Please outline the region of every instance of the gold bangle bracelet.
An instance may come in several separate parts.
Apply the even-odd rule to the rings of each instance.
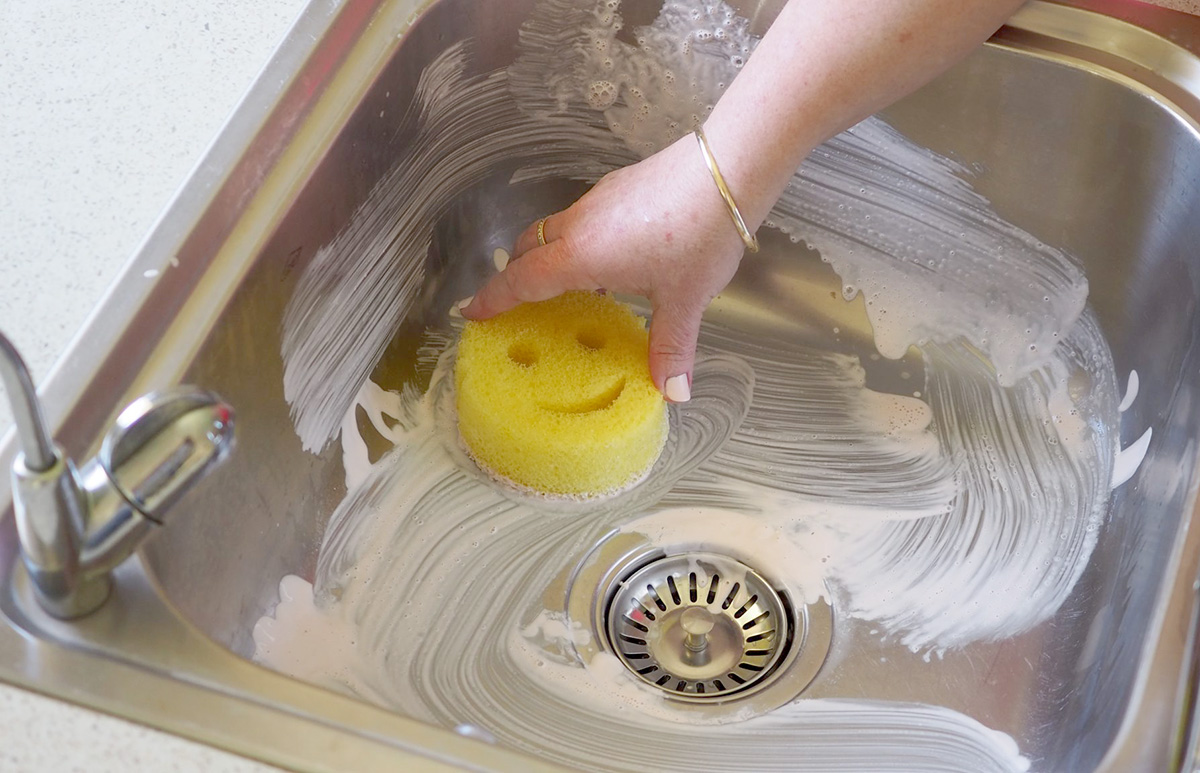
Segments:
[[[727,207],[736,228],[747,249],[753,253],[757,253],[759,249],[757,238],[748,228],[732,195],[721,173],[701,128],[697,127],[694,132],[707,167]]]

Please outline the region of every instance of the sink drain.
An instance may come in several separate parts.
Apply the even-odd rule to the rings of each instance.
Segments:
[[[590,623],[592,635],[573,646],[585,665],[608,652],[627,668],[630,675],[669,698],[685,721],[722,723],[748,719],[793,701],[813,680],[822,667],[833,643],[833,609],[823,600],[797,604],[793,599],[828,595],[822,589],[793,587],[770,581],[770,575],[732,555],[720,554],[719,534],[703,545],[656,546],[636,532],[611,532],[561,577],[569,620]]]
[[[637,570],[617,587],[609,604],[606,629],[615,654],[639,678],[671,694],[697,700],[721,698],[752,687],[769,678],[791,642],[792,618],[781,595],[755,571],[732,558],[706,553],[691,553],[659,558]]]

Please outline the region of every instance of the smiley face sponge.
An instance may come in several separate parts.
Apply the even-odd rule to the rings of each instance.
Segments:
[[[665,402],[651,380],[647,359],[648,337],[644,319],[609,296],[576,291],[548,301],[522,305],[492,319],[466,322],[459,344],[455,369],[459,431],[469,453],[483,469],[520,486],[546,494],[584,497],[612,493],[639,481],[655,463],[664,445],[668,428]]]

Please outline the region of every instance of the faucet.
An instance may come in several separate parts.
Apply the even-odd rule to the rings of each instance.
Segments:
[[[212,393],[183,385],[134,400],[120,415],[104,439],[98,455],[79,469],[52,440],[26,364],[8,338],[0,333],[0,375],[12,404],[20,449],[11,470],[15,514],[23,562],[32,581],[37,600],[49,614],[62,619],[78,618],[100,608],[111,592],[111,574],[157,526],[163,525],[165,513],[192,485],[228,456],[233,444],[234,417],[232,408]]]

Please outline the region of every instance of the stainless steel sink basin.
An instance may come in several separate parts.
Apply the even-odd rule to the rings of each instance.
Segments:
[[[337,553],[340,519],[378,480],[348,470],[348,430],[363,434],[359,462],[387,460],[389,421],[377,432],[354,401],[367,378],[389,392],[429,388],[432,350],[455,329],[445,311],[493,271],[493,253],[535,218],[570,201],[604,170],[637,157],[594,117],[534,144],[503,145],[519,113],[501,79],[547,17],[533,1],[313,1],[85,331],[41,390],[59,443],[76,458],[91,453],[116,412],[137,394],[185,381],[219,393],[239,412],[238,446],[227,465],[200,485],[139,555],[116,572],[114,597],[94,615],[69,623],[39,611],[20,563],[7,480],[0,482],[0,678],[290,768],[360,770],[404,767],[521,770],[672,768],[1110,771],[1183,769],[1194,741],[1200,537],[1190,526],[1196,505],[1200,424],[1200,19],[1124,2],[1029,3],[983,50],[881,116],[913,153],[884,161],[933,158],[970,184],[1034,255],[1074,255],[1090,284],[1084,321],[1104,335],[1113,390],[1136,370],[1141,389],[1126,411],[1107,404],[1112,445],[1128,446],[1151,429],[1149,451],[1131,480],[1103,497],[1096,522],[1078,534],[1086,560],[1049,607],[1008,634],[913,634],[913,625],[868,619],[852,588],[805,595],[766,579],[756,611],[788,615],[789,650],[750,662],[791,676],[732,705],[746,714],[706,714],[695,684],[675,686],[693,713],[666,719],[635,700],[611,718],[578,694],[509,666],[484,668],[528,624],[548,630],[567,613],[577,628],[533,648],[549,672],[602,656],[608,599],[596,589],[626,569],[659,584],[654,546],[619,526],[661,508],[670,484],[695,480],[679,433],[724,395],[749,394],[742,420],[770,439],[769,372],[754,380],[720,349],[722,337],[746,336],[798,363],[824,347],[863,361],[869,387],[891,393],[936,391],[916,354],[895,362],[874,358],[866,305],[842,299],[843,283],[802,241],[833,255],[834,236],[763,230],[763,249],[713,307],[696,413],[677,412],[668,462],[683,471],[607,510],[532,510],[527,522],[502,521],[517,502],[498,494],[487,512],[533,546],[539,519],[566,518],[532,563],[493,565],[468,576],[460,564],[487,557],[439,544],[420,547],[421,529],[397,526],[393,544],[404,582],[375,591],[411,596],[416,623],[375,620],[369,647],[411,655],[383,684],[364,685],[363,674],[311,684],[255,663],[254,625],[276,608],[281,577],[315,579],[323,604],[336,604],[356,557]],[[500,151],[473,167],[452,129],[473,120]],[[470,595],[491,594],[490,606],[518,605],[508,626],[484,626]],[[830,471],[855,498],[875,468],[850,465]],[[348,280],[361,266],[331,259],[375,254],[405,256]],[[688,617],[687,635],[702,639],[728,622],[720,615]],[[431,512],[468,531],[478,526],[448,498]],[[771,6],[739,7],[753,33],[774,16]],[[350,334],[331,339],[318,323],[340,308]],[[658,8],[626,2],[630,25],[653,21]],[[732,565],[717,557],[690,570],[723,589],[710,575]],[[373,291],[393,301],[394,319],[359,299]],[[378,519],[411,504],[380,495]],[[999,605],[965,590],[953,604]],[[439,649],[455,661],[449,671],[429,666]],[[628,663],[646,654],[637,643],[620,651]],[[5,467],[16,453],[11,436],[0,452]],[[592,722],[589,731],[568,732],[574,717]],[[737,511],[736,494],[716,491],[717,499]],[[655,597],[612,594],[629,605]]]

